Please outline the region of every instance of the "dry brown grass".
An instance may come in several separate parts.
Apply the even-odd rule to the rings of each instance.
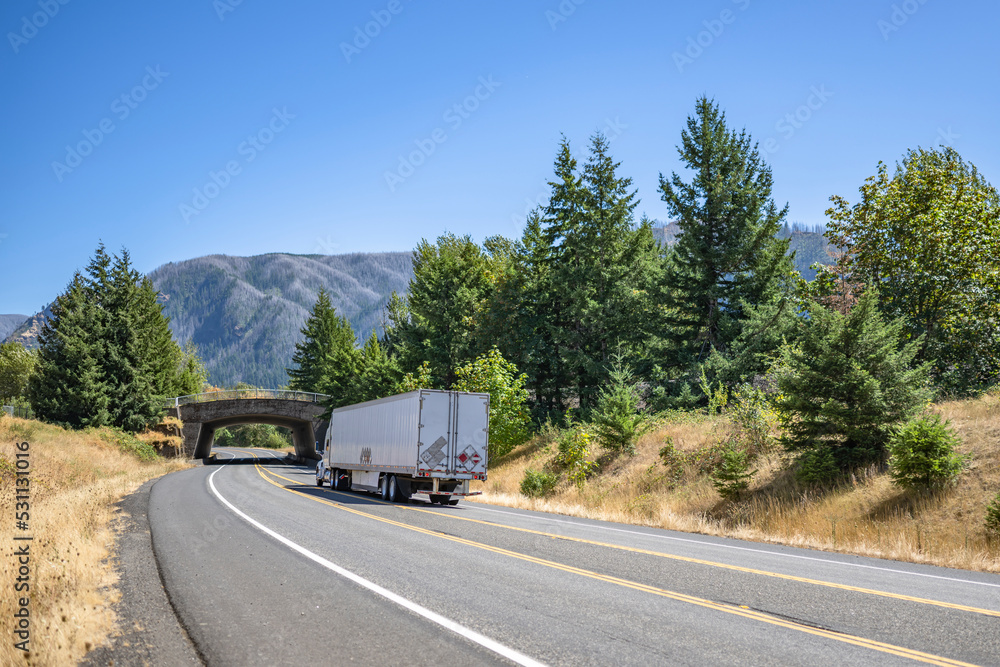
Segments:
[[[686,467],[679,477],[672,476],[659,457],[659,450],[669,436],[678,451],[691,453],[720,439],[733,427],[723,418],[700,418],[665,424],[640,440],[635,457],[601,460],[599,471],[580,490],[562,478],[554,493],[541,500],[520,495],[519,486],[527,469],[557,470],[551,462],[557,446],[537,437],[491,467],[489,480],[477,487],[484,492],[481,502],[648,526],[983,571],[1000,572],[1000,539],[984,530],[985,509],[1000,489],[1000,397],[986,396],[981,399],[940,403],[932,408],[951,421],[962,442],[960,452],[971,455],[971,464],[953,487],[936,493],[905,492],[894,486],[886,473],[873,468],[853,476],[848,482],[832,489],[813,489],[798,482],[776,448],[761,456],[754,465],[758,470],[751,488],[739,501],[722,501],[708,478]]]
[[[89,649],[104,642],[116,623],[112,605],[119,597],[115,587],[117,577],[112,565],[106,561],[115,538],[111,525],[116,503],[148,479],[188,466],[180,459],[162,459],[144,463],[130,455],[123,455],[105,432],[74,432],[33,421],[0,417],[0,551],[0,617],[4,618],[0,657],[1,665],[64,665],[77,663]],[[30,610],[31,627],[30,656],[12,647],[10,619],[22,594],[14,592],[17,564],[12,557],[15,534],[32,534]],[[13,467],[16,441],[30,443],[31,515],[28,533],[15,530],[15,490]]]

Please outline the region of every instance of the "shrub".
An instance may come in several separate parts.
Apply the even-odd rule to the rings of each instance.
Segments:
[[[964,467],[966,459],[954,451],[959,440],[949,427],[937,414],[917,418],[898,428],[887,446],[890,456],[890,475],[896,484],[905,488],[930,488],[945,485],[959,474]]]
[[[520,491],[524,496],[539,498],[550,494],[554,489],[559,480],[556,475],[539,471],[528,469],[520,485]]]
[[[829,447],[821,446],[803,452],[798,459],[799,467],[796,473],[796,477],[805,484],[818,485],[828,484],[835,481],[841,476],[842,472],[836,461],[833,452]]]
[[[123,452],[133,455],[141,461],[146,462],[152,461],[159,457],[154,447],[147,443],[140,441],[132,434],[122,430],[116,429],[109,429],[111,434],[111,438],[115,445]]]
[[[736,443],[730,442],[725,445],[722,451],[720,464],[711,474],[712,484],[724,499],[734,498],[747,489],[756,470],[750,470],[751,462],[751,455],[746,449],[742,448]]]
[[[714,387],[709,381],[706,376],[704,368],[702,368],[701,373],[700,387],[708,402],[708,414],[713,415],[721,413],[727,407],[730,397],[727,387],[719,379]]]
[[[557,461],[567,469],[568,478],[580,488],[582,488],[590,472],[596,467],[597,463],[587,460],[590,454],[589,447],[591,437],[583,425],[577,425],[563,433],[558,442],[558,452]]]
[[[865,294],[846,315],[814,303],[809,305],[809,318],[796,345],[784,347],[778,383],[781,394],[777,401],[785,431],[782,441],[788,451],[801,451],[824,447],[830,449],[838,467],[844,470],[882,460],[895,425],[912,417],[927,400],[928,364],[911,367],[921,341],[913,340],[900,347],[905,323],[899,319],[887,324],[878,312],[877,294],[873,291]]]
[[[1000,494],[999,492],[992,502],[987,508],[985,526],[988,531],[995,533],[1000,534]]]
[[[641,395],[630,371],[622,365],[620,357],[616,357],[610,375],[610,384],[601,390],[591,419],[593,428],[605,448],[613,452],[631,455],[635,454],[635,445],[638,439],[652,428],[652,424],[648,417],[640,412]]]
[[[768,450],[771,445],[771,428],[777,423],[778,415],[772,407],[763,391],[748,384],[742,384],[734,391],[731,407],[727,410],[727,414],[737,428],[739,437],[744,440],[751,455],[755,455]]]

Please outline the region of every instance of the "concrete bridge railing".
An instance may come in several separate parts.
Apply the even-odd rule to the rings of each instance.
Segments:
[[[249,388],[247,389],[223,390],[183,396],[167,399],[164,404],[164,408],[176,408],[182,405],[227,400],[250,399],[271,399],[293,401],[301,401],[319,404],[329,396],[325,394],[285,390]]]

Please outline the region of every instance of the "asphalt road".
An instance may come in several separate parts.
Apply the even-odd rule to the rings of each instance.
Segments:
[[[266,451],[217,450],[225,463],[167,475],[152,487],[148,513],[156,556],[167,592],[187,632],[209,665],[342,664],[615,664],[716,665],[1000,664],[1000,576],[656,530],[462,502],[457,507],[385,503],[374,496],[316,488],[313,469],[285,464]]]

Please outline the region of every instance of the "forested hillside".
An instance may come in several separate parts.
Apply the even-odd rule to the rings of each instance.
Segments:
[[[795,253],[794,265],[801,275],[808,280],[815,279],[816,270],[808,268],[816,262],[831,266],[834,262],[831,245],[823,235],[823,229],[819,226],[810,228],[796,223],[784,225],[778,235],[782,238],[790,238],[789,250]],[[663,223],[658,221],[653,221],[653,230],[654,238],[662,245],[673,245],[681,229],[676,222]]]
[[[28,316],[16,314],[0,314],[0,340],[4,339],[12,333],[29,318]]]
[[[412,273],[411,252],[366,254],[362,253],[330,256],[275,254],[246,257],[215,255],[164,265],[151,273],[150,277],[161,294],[174,336],[182,344],[194,342],[209,372],[209,381],[216,385],[231,385],[241,381],[259,386],[274,387],[288,384],[285,368],[290,365],[295,343],[301,339],[300,331],[321,287],[325,286],[338,313],[347,316],[362,341],[378,325],[381,310],[392,291],[405,292]]]

